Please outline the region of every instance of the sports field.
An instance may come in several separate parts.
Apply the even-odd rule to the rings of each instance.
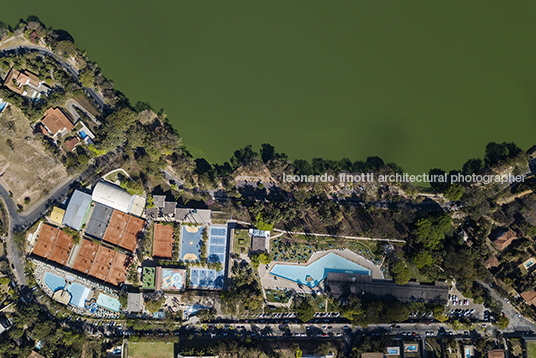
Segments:
[[[172,358],[174,355],[174,344],[170,342],[169,343],[161,342],[128,342],[128,352],[130,358]]]

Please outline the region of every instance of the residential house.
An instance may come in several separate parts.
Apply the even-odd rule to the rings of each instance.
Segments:
[[[45,113],[44,120],[43,118],[42,123],[50,134],[51,136],[55,137],[59,133],[65,133],[71,131],[74,127],[68,117],[58,108],[49,108]]]
[[[483,262],[484,266],[487,269],[489,269],[497,267],[501,264],[500,263],[496,256],[492,256]]]
[[[65,141],[65,149],[66,147],[67,151],[72,152],[79,143],[80,142],[78,138],[76,137],[71,137]]]
[[[30,97],[33,100],[38,100],[42,94],[47,96],[51,89],[43,83],[45,81],[41,81],[38,76],[27,70],[18,71],[12,68],[8,74],[4,82],[4,86],[14,92],[22,96]]]
[[[528,305],[531,306],[536,305],[536,291],[534,290],[530,290],[532,291],[528,291],[521,293],[521,297],[525,300]]]
[[[504,350],[500,349],[496,349],[488,351],[488,353],[487,357],[490,358],[505,358],[505,354]]]
[[[502,251],[508,247],[517,237],[514,231],[510,229],[506,230],[508,231],[503,230],[502,233],[497,236],[494,242],[494,243],[499,250]]]

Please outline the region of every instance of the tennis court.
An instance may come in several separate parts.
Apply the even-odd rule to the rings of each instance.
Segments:
[[[190,268],[189,286],[190,288],[203,289],[222,289],[224,282],[224,271],[218,271],[209,269],[199,268]]]
[[[209,230],[208,258],[208,262],[220,262],[224,264],[226,260],[227,231],[227,227],[217,227],[211,226]]]
[[[95,207],[85,233],[87,235],[98,239],[102,239],[107,227],[113,212],[113,209],[100,203],[96,203]]]

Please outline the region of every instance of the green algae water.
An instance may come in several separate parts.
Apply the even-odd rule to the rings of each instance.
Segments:
[[[419,173],[435,166],[446,170],[458,168],[469,158],[483,156],[484,146],[491,141],[513,141],[526,150],[535,142],[536,118],[536,1],[474,1],[211,1],[78,1],[56,0],[52,2],[2,0],[0,20],[13,25],[30,14],[36,15],[48,26],[67,30],[103,71],[132,101],[148,101],[156,109],[164,107],[172,123],[194,154],[215,162],[227,160],[235,150],[247,144],[258,148],[267,141],[291,158],[360,159],[375,155],[399,164],[408,172]]]

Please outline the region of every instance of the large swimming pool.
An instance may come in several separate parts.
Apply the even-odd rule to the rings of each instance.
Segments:
[[[73,283],[67,287],[67,291],[71,292],[72,297],[71,298],[70,303],[78,307],[83,308],[85,307],[85,303],[88,297],[90,292],[89,288],[82,285],[75,283]]]
[[[44,281],[51,291],[54,292],[59,289],[63,289],[64,288],[66,283],[65,279],[61,277],[48,272],[47,271],[44,275]]]
[[[78,307],[82,308],[85,306],[85,302],[90,293],[90,289],[84,286],[77,283],[72,283],[65,288],[71,295],[71,299],[69,303]],[[65,287],[66,283],[65,279],[52,273],[46,272],[44,276],[44,281],[47,286],[54,292]]]
[[[368,275],[372,274],[370,270],[362,266],[340,256],[334,253],[329,253],[313,263],[306,266],[299,266],[283,264],[278,264],[273,267],[270,273],[276,276],[281,277],[312,288],[316,287],[321,282],[326,278],[328,272],[334,272],[358,274]]]

